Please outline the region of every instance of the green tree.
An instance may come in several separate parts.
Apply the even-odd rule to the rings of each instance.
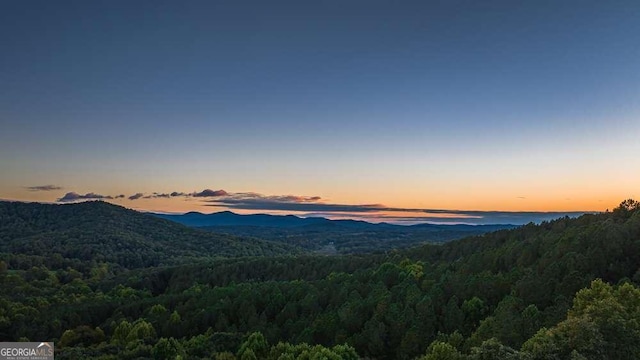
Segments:
[[[469,335],[473,329],[477,328],[480,322],[484,317],[486,310],[484,302],[476,296],[472,298],[464,301],[462,305],[461,309],[464,315],[465,331]]]
[[[524,344],[522,349],[533,355],[533,359],[545,359],[551,357],[567,358],[571,356],[578,357],[582,356],[591,359],[609,359],[616,360],[640,358],[640,293],[639,289],[628,283],[619,286],[615,288],[598,279],[592,282],[590,287],[579,291],[576,295],[573,306],[568,314],[567,319],[550,329],[542,329]]]
[[[256,357],[260,359],[265,359],[269,351],[269,346],[266,340],[261,332],[254,332],[242,343],[238,351],[237,356],[240,360],[249,359]]]
[[[469,360],[518,360],[523,359],[523,356],[517,351],[509,347],[502,345],[497,339],[493,338],[483,342],[479,347],[472,348],[471,353]]]
[[[105,338],[105,334],[99,327],[95,328],[95,329],[85,325],[79,326],[72,330],[66,330],[63,334],[60,339],[60,347],[79,345],[88,346],[101,343]]]
[[[458,299],[454,294],[447,303],[444,309],[443,314],[443,331],[447,333],[452,333],[457,330],[462,328],[464,321],[464,315],[458,305]]]
[[[114,332],[111,338],[111,342],[122,345],[126,345],[129,334],[131,332],[132,326],[127,320],[122,320],[114,330]]]
[[[228,352],[223,352],[219,353],[216,353],[215,356],[215,360],[236,360],[236,358],[232,353]]]
[[[140,319],[132,323],[131,329],[128,334],[126,338],[126,342],[127,344],[139,341],[140,340],[154,340],[156,337],[156,333],[154,327],[149,323],[144,320]]]
[[[167,313],[167,309],[162,305],[160,304],[156,304],[151,307],[149,313],[154,316],[161,316]]]
[[[445,342],[435,340],[429,347],[425,355],[419,358],[419,360],[464,360],[465,358],[456,348],[449,344]]]
[[[153,346],[152,350],[152,354],[155,359],[175,359],[178,357],[182,357],[186,354],[182,346],[176,339],[172,338],[160,338],[157,343]]]
[[[239,353],[238,359],[241,360],[258,360],[258,358],[255,353],[250,347]]]

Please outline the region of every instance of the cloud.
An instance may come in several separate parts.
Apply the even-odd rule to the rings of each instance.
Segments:
[[[142,193],[137,193],[128,197],[129,200],[136,200],[143,197],[145,195]]]
[[[174,191],[170,193],[164,193],[154,192],[148,195],[144,195],[144,193],[137,193],[133,195],[128,197],[129,200],[148,199],[163,198],[184,197],[208,198],[229,196],[230,194],[223,190],[217,190],[205,189],[205,190],[198,192],[189,193]]]
[[[196,197],[217,197],[230,195],[224,190],[216,190],[206,189],[200,192],[196,192],[189,195]]]
[[[144,195],[144,193],[137,193],[128,197],[129,200],[147,199],[164,198],[169,198],[179,196],[188,196],[186,195],[188,194],[175,192],[171,193],[163,193],[153,192],[152,194],[148,195]]]
[[[239,201],[243,199],[249,199],[254,201],[265,200],[263,201],[282,203],[310,203],[319,201],[321,198],[318,196],[306,197],[308,196],[285,195],[267,196],[260,194],[251,192],[237,193],[229,193],[223,189],[217,190],[206,189],[199,192],[192,192],[190,193],[174,191],[170,193],[164,193],[154,192],[148,195],[144,195],[144,193],[137,193],[129,197],[130,200],[145,199],[165,198],[184,197],[203,198],[229,199],[229,201]]]
[[[367,204],[361,205],[339,204],[321,202],[322,198],[317,196],[277,195],[266,195],[250,192],[243,193],[234,193],[227,196],[214,199],[206,200],[208,206],[218,206],[241,210],[259,210],[315,212],[331,212],[362,213],[386,211],[391,208],[381,204]],[[404,209],[396,209],[399,211]]]
[[[31,186],[25,187],[27,190],[32,191],[49,191],[62,190],[63,188],[59,186],[53,185],[42,185],[38,186]]]
[[[114,197],[116,199],[122,198],[125,198],[125,195],[123,194],[121,194]]]
[[[209,206],[220,206],[234,209],[249,210],[267,210],[290,211],[319,212],[373,212],[385,210],[386,206],[373,204],[367,205],[352,205],[324,203],[317,202],[319,200],[311,200],[311,198],[302,199],[298,199],[286,197],[272,196],[268,197],[254,197],[250,198],[244,197],[232,197],[210,200],[207,201]]]
[[[549,221],[567,216],[570,217],[576,217],[590,212],[511,212],[489,211],[483,212],[479,215],[476,211],[467,213],[460,211],[458,216],[451,214],[445,217],[429,215],[429,213],[413,213],[414,216],[401,214],[395,215],[392,211],[385,213],[365,213],[327,212],[299,213],[298,216],[307,217],[323,217],[331,219],[356,219],[371,222],[386,222],[396,224],[415,224],[422,223],[445,224],[459,224],[482,225],[500,224],[521,225],[532,223],[540,223],[544,221]]]
[[[382,222],[407,225],[423,223],[446,224],[477,224],[479,218],[475,217],[468,217],[464,216],[456,217],[419,216],[407,216],[382,213],[344,213],[322,212],[310,213],[298,214],[302,217],[322,217],[335,220],[346,219],[358,220],[377,223]]]
[[[83,195],[75,192],[67,192],[63,197],[56,200],[58,202],[72,202],[80,200],[84,200],[93,199],[93,200],[100,199],[113,199],[113,197],[112,196],[102,195],[94,193],[88,193]]]
[[[261,202],[259,201],[278,203],[314,203],[320,201],[322,197],[316,196],[308,196],[286,195],[265,195],[257,193],[251,192],[243,192],[241,193],[235,193],[229,194],[222,201],[252,201]],[[218,201],[219,199],[211,200],[211,202]]]
[[[316,196],[279,195],[268,196],[252,192],[230,193],[222,189],[218,190],[205,189],[199,192],[192,192],[190,193],[174,191],[170,193],[164,193],[154,192],[148,195],[144,195],[144,193],[137,193],[129,197],[130,200],[136,200],[141,198],[146,199],[183,197],[204,198],[216,198],[209,200],[213,202],[217,200],[224,201],[228,201],[229,203],[246,201],[274,203],[314,203],[320,201],[322,197]]]
[[[150,195],[145,196],[142,198],[146,199],[161,198],[170,198],[171,195],[166,193],[159,193],[155,192]]]

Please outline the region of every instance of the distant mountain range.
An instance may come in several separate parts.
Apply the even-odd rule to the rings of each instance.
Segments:
[[[329,222],[330,220],[323,218],[302,218],[292,215],[283,216],[263,214],[242,215],[227,211],[208,214],[204,214],[199,212],[190,212],[183,214],[161,214],[153,213],[155,216],[193,227],[220,226],[255,226],[278,227],[295,227]]]
[[[378,230],[383,229],[396,229],[411,228],[451,230],[465,230],[476,231],[480,229],[487,231],[492,231],[515,227],[515,225],[507,224],[476,225],[456,224],[447,225],[433,224],[399,225],[384,223],[373,223],[357,220],[332,220],[320,217],[308,217],[304,218],[292,215],[281,215],[259,214],[242,215],[234,213],[230,211],[224,211],[209,214],[205,214],[198,212],[190,212],[183,214],[170,214],[150,213],[153,215],[165,219],[173,221],[192,227],[235,226],[245,226],[283,228],[306,227],[334,227],[354,228]]]
[[[318,217],[303,218],[291,215],[272,215],[264,214],[242,215],[227,211],[209,214],[190,212],[182,215],[156,214],[152,215],[185,225],[223,234],[247,237],[253,237],[299,247],[308,251],[328,254],[343,253],[364,253],[404,248],[426,243],[438,243],[515,227],[514,225],[465,225],[461,224],[451,225],[422,224],[406,226],[383,223],[378,224],[354,220],[334,220]]]

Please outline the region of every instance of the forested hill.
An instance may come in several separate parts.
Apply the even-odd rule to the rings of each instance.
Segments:
[[[96,201],[61,205],[13,202],[0,202],[0,256],[10,263],[11,268],[29,267],[43,263],[52,269],[65,268],[72,262],[114,263],[126,268],[135,268],[183,263],[196,259],[219,257],[273,255],[289,253],[295,249],[287,245],[196,230],[176,223],[104,202]]]

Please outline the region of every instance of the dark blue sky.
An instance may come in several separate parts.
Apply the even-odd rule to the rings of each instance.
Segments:
[[[127,193],[218,188],[274,194],[316,195],[342,203],[377,203],[405,207],[543,210],[596,210],[635,194],[634,181],[640,180],[637,137],[640,133],[640,2],[634,1],[217,1],[5,1],[0,4],[0,161],[5,175],[0,182],[0,195],[20,198],[24,186],[51,184],[78,192]]]

